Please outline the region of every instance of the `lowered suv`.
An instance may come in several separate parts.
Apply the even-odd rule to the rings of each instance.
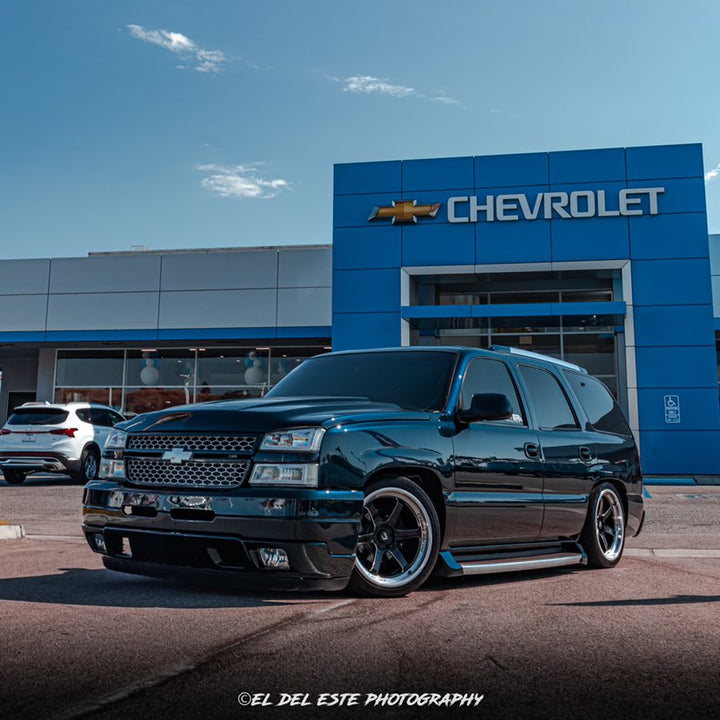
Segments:
[[[569,566],[612,567],[620,561],[626,536],[639,533],[644,515],[641,470],[637,448],[625,418],[607,388],[576,365],[513,349],[413,348],[321,354],[301,364],[261,399],[187,405],[141,415],[114,428],[105,444],[99,480],[88,483],[84,491],[83,529],[91,549],[101,554],[106,568],[144,575],[231,578],[249,587],[341,589],[349,584],[356,592],[385,597],[403,595],[419,587],[432,572],[447,576]]]
[[[26,403],[16,408],[0,432],[0,467],[8,484],[21,484],[29,473],[42,471],[69,474],[82,483],[96,479],[103,445],[113,426],[126,419],[109,406],[83,402],[65,404]]]

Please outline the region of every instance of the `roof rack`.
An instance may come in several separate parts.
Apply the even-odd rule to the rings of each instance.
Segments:
[[[551,363],[577,371],[582,373],[587,374],[587,370],[575,364],[550,356],[514,347],[498,345],[493,345],[489,349],[492,351],[527,357],[536,359]]]

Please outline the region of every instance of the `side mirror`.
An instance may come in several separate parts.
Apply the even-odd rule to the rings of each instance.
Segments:
[[[511,418],[513,414],[513,408],[510,400],[505,394],[491,393],[479,393],[472,396],[470,408],[466,410],[458,410],[458,418],[465,423],[482,420],[490,421],[495,420],[505,420]]]

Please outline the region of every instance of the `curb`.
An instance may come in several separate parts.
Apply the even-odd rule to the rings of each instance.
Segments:
[[[648,475],[643,477],[643,483],[646,485],[665,485],[688,486],[720,486],[720,476],[715,475],[673,476],[659,476]]]
[[[23,525],[11,525],[0,520],[0,540],[10,540],[21,539],[25,537],[25,531]]]

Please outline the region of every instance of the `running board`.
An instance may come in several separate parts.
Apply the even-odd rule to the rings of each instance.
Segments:
[[[498,553],[495,558],[491,552],[477,555],[471,559],[459,559],[449,551],[440,552],[440,560],[445,566],[445,572],[441,570],[439,574],[448,576],[455,576],[538,570],[577,565],[586,565],[587,557],[584,551],[580,546],[573,543],[572,549],[563,550],[557,547],[541,552],[537,550],[521,553]]]
[[[488,560],[479,562],[459,562],[463,575],[484,574],[520,571],[584,564],[587,560],[582,554],[555,553],[546,556],[523,559]]]

